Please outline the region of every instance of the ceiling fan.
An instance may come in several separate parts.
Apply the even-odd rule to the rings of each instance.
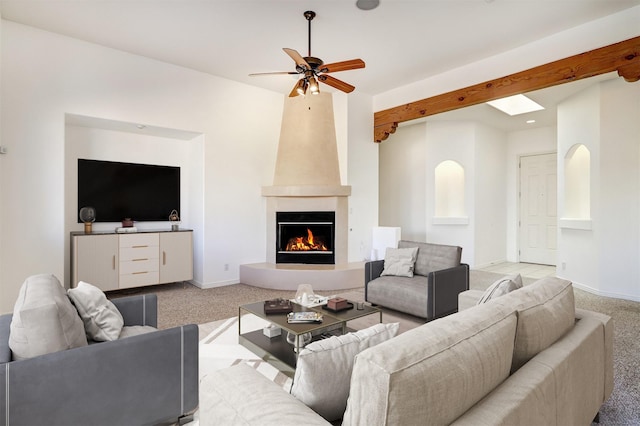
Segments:
[[[346,93],[352,92],[356,87],[327,74],[331,73],[355,69],[364,68],[365,64],[363,60],[357,59],[326,64],[319,58],[311,56],[311,22],[316,15],[314,11],[305,11],[304,15],[308,22],[308,56],[304,57],[294,49],[282,48],[294,61],[296,65],[295,71],[257,73],[249,74],[251,76],[287,74],[294,75],[298,74],[302,76],[298,81],[289,95],[291,97],[304,95],[308,92],[315,94],[319,93],[319,87],[318,82],[322,82]]]

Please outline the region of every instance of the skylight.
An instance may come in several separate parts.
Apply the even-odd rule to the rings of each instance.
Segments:
[[[535,111],[543,110],[543,107],[531,99],[521,94],[512,96],[492,101],[486,102],[491,106],[511,116],[522,114]]]

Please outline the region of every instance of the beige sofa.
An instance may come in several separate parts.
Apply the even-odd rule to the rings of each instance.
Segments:
[[[575,310],[572,283],[556,278],[546,278],[481,305],[474,305],[483,292],[471,290],[460,294],[460,312],[431,322],[363,351],[356,356],[343,425],[424,425],[428,424],[483,425],[587,425],[595,418],[601,405],[613,390],[613,325],[610,317],[589,311]],[[285,424],[329,424],[303,404],[250,368],[239,366],[209,375],[201,384],[201,396],[207,395],[207,402],[201,400],[201,423],[280,425]]]

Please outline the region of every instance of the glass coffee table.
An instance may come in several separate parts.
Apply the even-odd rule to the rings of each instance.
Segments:
[[[337,312],[325,309],[321,306],[313,307],[306,307],[292,302],[294,312],[312,311],[323,313],[323,319],[322,323],[306,323],[288,324],[287,319],[287,314],[271,314],[267,315],[264,311],[264,301],[239,306],[238,321],[239,343],[286,374],[292,377],[295,371],[298,352],[301,348],[300,342],[301,336],[311,333],[312,341],[324,338],[330,334],[335,335],[344,334],[351,330],[346,326],[349,321],[369,315],[379,314],[379,322],[382,322],[382,311],[378,308],[367,305],[358,310],[353,302],[354,308]],[[252,314],[280,328],[282,333],[278,336],[272,337],[265,336],[262,329],[246,331],[242,327],[242,317],[247,314]],[[287,341],[287,333],[292,336],[293,344]]]

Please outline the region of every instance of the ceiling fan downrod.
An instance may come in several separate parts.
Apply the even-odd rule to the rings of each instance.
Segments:
[[[316,15],[316,13],[312,11],[306,11],[305,10],[304,15],[308,22],[308,56],[311,57],[311,22],[314,18]]]

